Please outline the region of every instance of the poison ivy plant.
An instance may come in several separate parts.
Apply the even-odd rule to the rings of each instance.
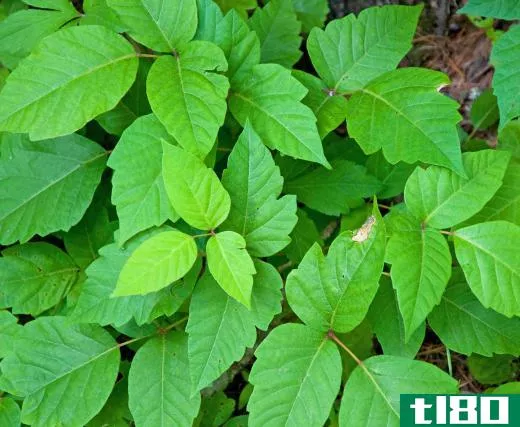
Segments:
[[[520,193],[519,26],[500,22],[501,36],[492,45],[493,86],[473,92],[459,106],[456,90],[442,91],[451,82],[443,72],[418,66],[426,63],[414,44],[428,38],[424,6],[363,7],[358,15],[345,13],[354,3],[317,0],[82,0],[6,0],[0,6],[0,426],[274,426],[399,426],[401,394],[453,394],[476,387],[490,393],[516,393],[520,331]],[[462,13],[514,20],[520,18],[518,1],[468,0]]]

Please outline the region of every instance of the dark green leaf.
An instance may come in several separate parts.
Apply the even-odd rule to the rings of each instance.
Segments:
[[[465,354],[477,353],[486,356],[490,356],[494,353],[520,354],[520,319],[516,318],[509,319],[491,309],[486,309],[478,300],[467,285],[464,275],[460,269],[455,269],[451,282],[442,297],[441,302],[428,316],[429,324],[445,345],[457,352]]]
[[[64,425],[84,425],[99,412],[108,398],[116,380],[120,360],[119,347],[112,337],[99,326],[89,325],[70,325],[65,317],[43,317],[26,324],[21,332],[16,335],[16,343],[13,351],[0,364],[3,374],[13,389],[8,391],[16,395],[25,397],[22,408],[22,422],[33,426]]]
[[[0,243],[4,245],[11,244],[17,241],[24,242],[37,234],[43,236],[58,230],[67,230],[80,221],[91,201],[105,165],[106,152],[97,144],[77,134],[73,134],[65,137],[33,143],[21,138],[11,145],[11,154],[0,157]]]
[[[8,307],[12,307],[14,313],[30,314],[35,316],[59,303],[66,295],[77,279],[79,270],[70,257],[58,248],[50,244],[41,242],[13,246],[4,250],[0,259],[0,295]]]

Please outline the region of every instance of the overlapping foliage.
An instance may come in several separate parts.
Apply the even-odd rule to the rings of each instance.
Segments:
[[[512,374],[491,375],[494,359],[520,356],[520,93],[520,27],[514,24],[494,45],[491,60],[495,68],[493,88],[475,102],[471,116],[475,129],[498,127],[498,146],[461,150],[459,105],[440,90],[450,82],[446,75],[425,68],[397,67],[411,48],[422,6],[389,6],[364,9],[360,14],[327,21],[327,0],[269,0],[260,8],[255,0],[85,0],[80,11],[68,0],[9,0],[0,5],[0,245],[0,426],[6,426],[204,426],[398,426],[400,393],[458,393],[458,382],[436,365],[415,359],[428,331],[447,348],[469,357],[469,367],[482,384],[506,382]],[[470,0],[461,12],[506,19],[520,19],[519,1]],[[376,356],[374,334],[382,348]],[[519,391],[514,382],[503,389]]]

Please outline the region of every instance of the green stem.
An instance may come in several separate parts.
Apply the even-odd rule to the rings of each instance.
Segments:
[[[161,55],[154,54],[138,53],[136,55],[137,57],[148,58],[157,58],[161,56]]]
[[[326,335],[331,339],[339,346],[345,351],[349,354],[349,355],[364,372],[373,384],[377,391],[385,401],[388,406],[399,420],[399,414],[392,405],[388,398],[384,393],[380,386],[372,374],[368,369],[364,363],[356,356],[354,352],[347,347],[335,334],[331,329]]]
[[[117,347],[119,348],[132,344],[132,343],[158,335],[163,335],[172,329],[180,325],[186,321],[187,319],[188,321],[188,316],[186,316],[175,322],[163,328],[159,327],[158,328],[158,332],[153,334],[148,335],[141,337],[135,338],[118,344]]]
[[[449,374],[452,378],[453,376],[452,361],[451,357],[451,353],[448,347],[446,347],[445,346],[447,359],[448,367]]]

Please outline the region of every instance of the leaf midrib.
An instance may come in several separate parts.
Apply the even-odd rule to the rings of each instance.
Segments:
[[[87,160],[79,161],[74,168],[70,169],[63,175],[61,175],[56,179],[52,181],[35,193],[15,206],[12,210],[5,212],[1,218],[0,216],[0,221],[4,220],[15,212],[22,208],[55,185],[61,182],[69,177],[76,172],[81,168],[90,163],[94,162],[99,159],[106,155],[109,152],[103,151],[103,152]]]
[[[383,33],[376,43],[367,48],[359,58],[355,59],[353,63],[349,67],[340,77],[334,87],[334,91],[337,92],[340,86],[344,80],[354,68],[359,66],[362,60],[364,60],[372,50],[381,45],[381,42],[387,34],[391,33],[391,31],[386,31],[388,32]],[[354,24],[358,24],[363,27],[365,31],[366,27],[360,20],[356,18],[352,23],[352,27],[354,27]],[[366,41],[366,30],[364,35],[363,39],[363,43]],[[401,42],[401,40],[398,41]]]
[[[226,316],[231,298],[231,297],[226,294],[227,299],[226,300],[226,304],[222,313],[216,333],[212,336],[214,337],[208,357],[207,357],[200,375],[197,382],[197,390],[201,389],[205,384],[201,386],[201,382],[207,368],[208,368],[209,360],[211,360],[214,351],[221,332],[222,327],[224,323],[224,320]]]
[[[51,381],[30,392],[29,394],[33,394],[49,386],[74,372],[79,370],[88,365],[92,363],[113,351],[119,349],[121,345],[116,345],[112,347],[86,361],[75,367],[57,376]]]
[[[361,364],[359,365],[364,372],[365,374],[373,384],[376,391],[380,394],[384,401],[398,420],[400,419],[400,415],[395,409],[392,405],[388,398],[381,387],[372,373],[365,363],[361,362]]]
[[[448,303],[452,305],[456,308],[470,317],[481,323],[504,338],[510,340],[511,338],[505,335],[501,334],[501,330],[496,328],[492,325],[484,321],[484,320],[477,316],[473,313],[465,309],[463,306],[459,305],[454,301],[443,295],[442,299],[443,299]]]
[[[418,126],[402,111],[397,107],[391,103],[382,96],[366,88],[364,88],[359,91],[373,97],[386,105],[392,110],[394,111],[405,120],[414,128],[418,130],[430,143],[436,150],[440,154],[448,161],[451,166],[453,164],[451,160],[437,145],[433,139],[432,139]],[[373,112],[376,108],[371,108]]]
[[[488,173],[488,171],[493,169],[496,165],[496,161],[486,165],[486,169],[478,169],[477,174],[467,178],[456,176],[459,181],[459,187],[454,190],[445,200],[440,203],[428,214],[424,220],[425,223],[428,223],[435,215],[438,211],[450,203],[455,197],[455,200],[466,187],[473,184]],[[489,176],[490,180],[496,178],[493,176]]]
[[[340,295],[337,299],[336,305],[331,315],[329,324],[331,329],[334,329],[334,323],[337,312],[341,304],[343,299],[349,288],[348,283],[342,291]],[[376,243],[377,235],[375,235],[370,243],[371,243],[356,266],[356,269],[350,277],[349,284],[352,282],[352,277],[354,277],[363,263],[369,253],[372,249]],[[379,230],[375,228],[374,234],[379,232]]]
[[[478,249],[491,258],[497,263],[505,267],[515,276],[520,278],[520,274],[516,271],[514,266],[511,266],[506,262],[500,258],[496,257],[493,253],[471,240],[465,238],[455,232],[454,236],[467,243],[473,248]]]
[[[55,87],[52,87],[52,89],[38,97],[34,98],[23,104],[6,116],[4,117],[0,117],[0,123],[4,123],[11,118],[16,114],[28,107],[37,103],[56,92],[65,88],[69,85],[99,70],[125,60],[138,57],[135,51],[134,53],[122,56],[108,62],[100,64],[81,73],[69,80],[63,83]]]
[[[218,247],[221,257],[224,262],[226,267],[233,279],[235,287],[240,293],[245,302],[249,300],[244,293],[239,285],[240,282],[235,274],[235,269],[229,264],[228,259],[225,255],[225,251],[219,240],[216,235],[211,237],[216,240],[215,241]],[[232,249],[237,249],[239,252],[241,249],[234,246]],[[242,275],[246,276],[246,273],[242,273]],[[237,267],[236,271],[239,272],[239,270]]]
[[[155,19],[151,12],[147,7],[146,3],[142,0],[140,2],[143,8],[154,23],[159,31],[159,32],[166,43],[170,51],[174,51],[175,48],[172,46],[166,34],[163,30],[161,26],[159,24],[160,21]],[[162,9],[161,7],[161,11],[162,13]],[[161,4],[164,5],[164,3]]]
[[[292,403],[284,425],[287,426],[293,424],[287,424],[290,418],[296,402],[299,398],[300,393],[308,377],[310,377],[309,374],[317,358],[328,339],[324,337],[311,360],[309,365],[305,372],[305,376],[299,386],[295,397]]]
[[[9,280],[3,283],[8,284],[23,283],[28,282],[34,280],[46,278],[71,272],[72,273],[77,273],[80,268],[73,266],[59,270],[56,270],[46,273],[39,275],[29,277],[25,276],[22,278],[13,280]]]
[[[161,421],[161,426],[164,426],[164,404],[165,398],[164,398],[165,376],[165,366],[166,344],[166,335],[162,335],[161,338],[161,345],[162,349],[161,354],[161,403],[160,401],[161,409],[161,415],[160,413]]]
[[[243,95],[239,92],[235,92],[233,95],[243,100],[248,103],[275,122],[280,126],[287,132],[303,146],[309,152],[321,163],[325,157],[323,155],[319,155],[308,146],[289,128],[282,122],[278,120],[278,118],[272,115],[269,111],[264,109],[261,105],[255,102],[251,99]],[[299,102],[298,100],[294,102]]]

